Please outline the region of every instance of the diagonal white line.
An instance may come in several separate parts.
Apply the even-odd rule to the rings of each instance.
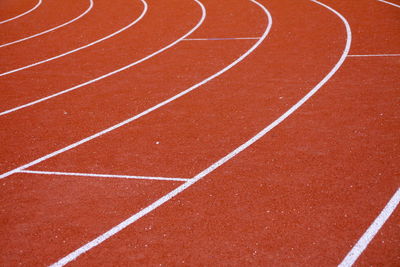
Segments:
[[[366,248],[394,211],[399,204],[400,200],[400,189],[399,187],[390,200],[378,216],[350,251],[339,265],[339,267],[348,267],[353,265]]]
[[[84,13],[80,14],[79,16],[67,22],[52,28],[41,32],[24,38],[14,41],[0,45],[0,49],[2,47],[4,47],[21,42],[37,37],[47,33],[51,32],[67,25],[81,18],[85,15],[92,9],[93,5],[94,5],[93,0],[89,0],[90,3],[88,9],[85,10]]]
[[[42,0],[39,0],[35,6],[29,10],[21,14],[6,20],[0,21],[0,24],[2,24],[16,19],[28,14],[29,13],[33,11],[39,7],[42,3]]]
[[[144,8],[140,16],[132,22],[126,26],[113,33],[95,41],[86,45],[77,48],[59,55],[40,61],[32,64],[15,69],[6,72],[0,73],[0,77],[8,75],[16,72],[36,66],[68,55],[94,45],[112,37],[124,31],[132,26],[138,22],[143,18],[146,13],[148,8],[147,4],[144,0],[140,0],[144,6]]]
[[[84,173],[66,172],[42,171],[28,170],[22,170],[18,172],[21,173],[37,174],[50,175],[72,176],[94,177],[101,178],[118,178],[129,179],[150,180],[171,181],[181,181],[185,182],[189,180],[190,179],[184,178],[176,178],[162,177],[140,176],[125,175],[103,174]]]
[[[386,4],[394,6],[398,8],[400,8],[400,5],[394,4],[394,3],[382,0],[376,0],[379,1],[383,3],[387,3]]]

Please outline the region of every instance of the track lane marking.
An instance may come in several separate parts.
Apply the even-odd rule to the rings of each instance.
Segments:
[[[99,178],[119,178],[128,179],[149,180],[171,181],[181,181],[185,182],[189,180],[189,178],[180,178],[164,177],[142,176],[123,175],[107,174],[102,174],[84,173],[66,172],[44,171],[26,170],[22,170],[18,173],[36,174],[49,175],[70,176],[96,177]]]
[[[67,255],[49,267],[56,267],[63,266],[74,260],[81,255],[85,253],[89,250],[95,247],[125,228],[139,219],[149,213],[192,185],[196,182],[202,178],[196,177],[192,178],[174,190],[170,192],[150,205],[140,211],[96,238],[88,243]],[[198,84],[194,86],[192,90],[204,84],[210,80],[220,75],[228,70],[248,56],[250,54],[262,43],[269,33],[272,26],[272,17],[268,10],[262,5],[255,0],[249,0],[260,7],[265,13],[268,18],[268,24],[264,33],[262,37],[247,51],[235,61],[229,65],[219,72],[211,76],[205,80]],[[189,89],[181,93],[180,95],[185,92],[185,94],[191,91],[189,87]],[[172,99],[168,103],[177,98],[170,98]]]
[[[133,215],[127,219],[78,249],[72,252],[52,265],[50,267],[62,266],[75,259],[89,250],[95,247],[136,221],[170,200],[222,165],[247,148],[262,137],[267,133],[278,125],[293,113],[320,89],[338,70],[344,62],[349,52],[352,38],[351,28],[347,21],[342,15],[332,8],[322,3],[315,0],[309,0],[324,7],[325,7],[339,17],[345,25],[347,38],[344,50],[339,60],[333,68],[313,89],[294,105],[290,109],[248,141],[195,176],[190,180],[173,190],[139,212]],[[272,18],[268,10],[261,4],[254,0],[249,0],[259,6],[267,15],[269,22],[267,29],[263,36],[249,51],[255,49],[265,38],[267,36],[272,25]]]
[[[395,57],[400,56],[400,54],[366,54],[362,55],[348,55],[348,57]]]
[[[77,20],[78,20],[84,16],[92,9],[94,4],[93,1],[94,0],[89,0],[90,3],[88,9],[85,10],[84,13],[81,14],[77,17],[67,22],[52,28],[41,32],[24,38],[0,45],[0,49],[2,47],[4,47],[21,42],[34,38],[53,31],[65,26]]]
[[[146,13],[148,9],[148,6],[145,0],[140,0],[142,3],[144,7],[142,12],[140,16],[132,22],[124,27],[113,33],[95,41],[83,46],[77,48],[56,56],[34,63],[15,69],[6,72],[0,73],[0,77],[4,76],[23,70],[54,60],[87,48],[101,42],[110,38],[126,30],[134,25],[142,19]]]
[[[39,7],[42,3],[42,0],[39,0],[35,6],[29,10],[23,13],[9,19],[8,19],[1,21],[0,20],[0,24],[2,24],[16,19],[28,14],[29,13],[33,11]]]
[[[392,197],[378,216],[373,222],[346,256],[343,260],[338,266],[341,267],[347,267],[352,266],[367,247],[372,240],[392,214],[395,210],[399,204],[400,200],[400,189],[399,187]]]
[[[377,1],[388,4],[389,5],[391,5],[395,7],[400,8],[400,5],[398,5],[394,3],[382,0],[377,0]]]
[[[216,74],[213,75],[192,87],[162,102],[130,118],[112,126],[102,131],[96,133],[88,137],[83,139],[63,148],[48,154],[37,159],[27,164],[21,166],[10,171],[4,173],[0,175],[0,179],[3,179],[15,173],[35,165],[48,159],[67,151],[96,138],[123,126],[146,115],[159,108],[179,98],[193,90],[201,86],[201,85],[218,76],[229,69],[243,59],[243,56],[227,67]],[[174,45],[191,34],[200,27],[203,23],[205,19],[206,15],[206,11],[202,3],[198,0],[194,0],[200,7],[202,11],[202,15],[198,23],[188,32],[179,39],[169,45],[156,53],[160,53]],[[146,59],[155,54],[154,52],[152,55],[146,57]],[[142,59],[143,62],[145,59]]]

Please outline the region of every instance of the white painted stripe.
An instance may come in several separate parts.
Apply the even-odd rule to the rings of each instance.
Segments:
[[[153,203],[139,212],[135,214],[126,220],[115,226],[105,233],[74,251],[69,254],[55,263],[50,266],[55,267],[63,266],[74,260],[81,255],[100,244],[139,219],[149,213],[169,200],[193,184],[201,178],[197,178],[197,180],[192,179],[177,188]],[[268,10],[258,2],[254,0],[249,0],[260,7],[261,7],[266,14],[268,18],[268,25],[263,35],[258,42],[249,49],[244,55],[240,57],[240,61],[244,59],[248,55],[256,49],[264,40],[267,36],[270,31],[272,24],[272,18]],[[235,64],[231,64],[229,68],[225,68],[224,70],[231,68]]]
[[[348,57],[393,57],[400,56],[400,54],[367,54],[363,55],[348,55]]]
[[[4,76],[23,70],[54,60],[87,48],[101,42],[110,38],[128,29],[141,20],[147,11],[148,7],[146,2],[144,0],[140,0],[144,6],[144,8],[140,16],[135,20],[126,26],[115,32],[107,36],[88,44],[72,50],[56,56],[47,59],[22,67],[2,73],[0,73],[0,77]]]
[[[200,173],[190,180],[164,196],[159,199],[144,209],[109,230],[95,239],[69,254],[52,265],[52,267],[59,266],[63,266],[106,240],[144,216],[154,210],[185,190],[205,176],[210,173],[242,151],[260,138],[286,118],[314,94],[333,76],[343,63],[350,49],[352,35],[350,27],[346,19],[341,14],[329,7],[315,0],[310,0],[328,9],[337,15],[342,20],[346,27],[347,37],[346,45],[343,53],[339,61],[317,86],[313,88],[310,92],[295,105],[275,121],[247,142]],[[272,17],[267,9],[255,0],[249,0],[261,7],[267,15],[270,22],[266,31],[259,41],[255,46],[253,50],[264,40],[268,33],[272,24]]]
[[[400,8],[400,5],[394,4],[394,3],[382,0],[376,0],[379,1],[383,3],[387,3],[386,4],[394,6],[398,8]]]
[[[81,14],[77,17],[65,23],[47,30],[41,32],[24,38],[14,41],[0,45],[0,49],[2,47],[4,47],[21,42],[37,37],[50,32],[54,31],[71,23],[81,18],[89,12],[92,8],[94,4],[93,5],[93,0],[89,0],[90,3],[88,9],[85,10],[84,13]]]
[[[240,37],[236,38],[234,37],[232,38],[187,38],[183,40],[186,41],[206,41],[223,40],[257,40],[261,38],[259,37]]]
[[[28,168],[46,160],[67,151],[96,138],[123,126],[137,119],[150,113],[155,110],[177,99],[186,94],[215,77],[221,74],[228,69],[233,66],[232,64],[226,68],[222,71],[217,74],[212,76],[200,83],[160,103],[146,110],[141,113],[130,118],[106,129],[88,137],[56,151],[46,155],[31,162],[7,172],[0,175],[0,180],[22,170]],[[202,15],[199,21],[194,28],[193,28],[187,33],[179,39],[173,43],[166,47],[165,47],[163,51],[174,45],[194,32],[198,28],[201,26],[205,19],[206,15],[206,11],[204,7],[198,0],[194,0],[200,7],[202,11]],[[239,63],[235,60],[235,64]]]
[[[354,246],[344,259],[339,265],[339,267],[347,267],[352,266],[367,247],[372,240],[382,227],[397,207],[400,201],[400,189],[399,187],[390,200],[378,216]]]
[[[39,0],[35,6],[29,10],[21,14],[6,20],[0,21],[0,24],[2,24],[16,19],[28,14],[29,13],[33,11],[39,7],[42,3],[42,0]]]
[[[21,173],[38,174],[47,175],[51,175],[72,176],[80,176],[87,177],[108,178],[117,178],[130,179],[151,180],[173,181],[187,181],[190,179],[184,178],[177,178],[161,177],[139,176],[124,175],[104,174],[83,173],[67,172],[61,172],[45,171],[23,170],[22,170],[18,172]]]

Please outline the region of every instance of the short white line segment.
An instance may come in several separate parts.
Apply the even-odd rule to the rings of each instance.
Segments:
[[[372,240],[392,214],[395,210],[399,204],[400,200],[400,189],[399,187],[390,200],[378,216],[354,246],[344,259],[339,265],[339,267],[348,267],[352,266],[367,247]]]
[[[172,181],[180,181],[185,182],[189,180],[190,179],[184,178],[177,178],[161,177],[139,176],[124,175],[104,174],[83,173],[67,172],[42,171],[26,170],[22,170],[18,172],[21,173],[35,174],[50,175],[71,176],[96,177],[97,178],[118,178],[129,179],[150,180]]]
[[[348,55],[348,57],[395,57],[400,56],[400,54],[367,54],[363,55]]]
[[[398,8],[400,8],[400,5],[394,4],[394,3],[382,0],[376,0],[379,1],[383,3],[387,3],[386,4],[394,6]]]
[[[37,37],[56,30],[69,24],[70,24],[75,21],[78,20],[88,13],[92,8],[94,4],[93,1],[94,0],[89,0],[90,3],[88,8],[81,14],[77,17],[67,22],[52,28],[33,35],[23,38],[18,40],[3,44],[0,45],[0,49],[2,47],[4,47],[21,42]]]
[[[126,26],[111,34],[104,37],[93,42],[75,49],[69,51],[59,55],[28,65],[15,69],[6,72],[0,73],[0,77],[4,76],[23,70],[42,64],[51,61],[65,56],[76,52],[94,45],[112,37],[126,30],[134,25],[142,19],[146,13],[148,8],[147,4],[144,0],[140,0],[144,6],[144,8],[140,16],[132,22]]]
[[[315,0],[309,0],[326,8],[338,16],[343,22],[346,28],[347,38],[345,47],[342,55],[337,63],[329,73],[304,97],[286,112],[256,135],[245,143],[206,169],[198,174],[190,180],[159,199],[139,212],[112,228],[108,231],[64,257],[52,265],[52,267],[59,266],[63,266],[72,261],[89,250],[95,247],[136,221],[165,203],[180,193],[228,161],[255,142],[279,124],[294,112],[312,96],[334,75],[344,62],[350,49],[352,36],[350,26],[345,18],[339,13],[328,6]],[[268,10],[262,5],[255,0],[249,0],[260,7],[261,7],[268,17],[269,23],[265,32],[258,42],[248,51],[250,53],[262,43],[268,34],[272,25],[272,18]]]
[[[29,13],[33,11],[39,7],[42,3],[42,0],[39,0],[35,6],[29,10],[21,14],[6,20],[0,21],[0,24],[2,24],[16,19],[28,14]]]

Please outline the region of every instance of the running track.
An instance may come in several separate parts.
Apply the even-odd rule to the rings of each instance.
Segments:
[[[0,25],[2,33],[1,44],[32,36],[52,28],[56,29],[0,49],[1,73],[56,57],[52,60],[0,77],[1,95],[1,210],[1,264],[5,266],[26,265],[162,265],[303,265],[308,266],[353,265],[395,266],[400,264],[399,167],[399,100],[400,9],[398,0],[385,1],[367,0],[348,1],[232,0],[173,0],[167,1],[114,0],[74,1],[7,1],[0,13],[0,21],[16,18]],[[55,28],[78,17],[68,25]]]

